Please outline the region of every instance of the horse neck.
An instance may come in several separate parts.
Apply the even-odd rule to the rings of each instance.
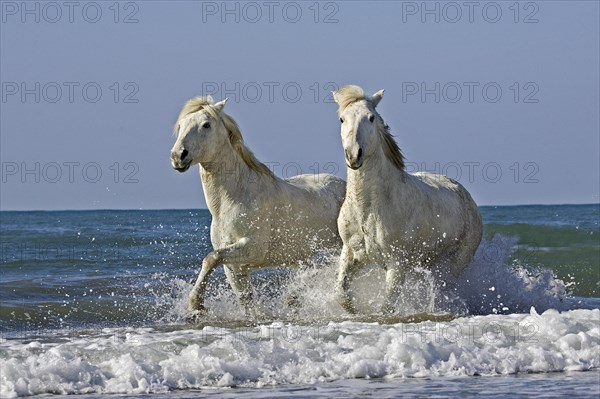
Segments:
[[[222,150],[218,157],[218,161],[206,163],[201,163],[201,178],[206,201],[207,205],[213,216],[218,215],[223,206],[226,201],[241,199],[251,194],[250,191],[256,191],[266,179],[272,179],[271,177],[260,173],[252,169],[246,164],[238,153],[237,153],[230,144],[222,146]]]
[[[403,184],[406,180],[406,172],[398,169],[385,155],[382,149],[378,149],[378,151],[370,156],[368,160],[358,169],[354,170],[347,168],[347,180],[348,192],[347,196],[354,197],[362,203],[367,204],[375,204],[384,201],[390,197],[387,193],[397,188],[398,184]]]

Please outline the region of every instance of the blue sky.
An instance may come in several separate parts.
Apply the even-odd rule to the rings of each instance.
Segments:
[[[385,1],[315,2],[220,2],[182,1],[90,2],[1,2],[0,73],[2,96],[0,105],[1,209],[205,208],[205,204],[196,167],[181,175],[170,168],[169,153],[174,141],[170,131],[183,102],[196,95],[213,93],[215,98],[230,97],[225,110],[238,121],[248,146],[280,176],[327,170],[345,176],[336,109],[328,92],[347,82],[360,85],[367,91],[387,90],[379,108],[405,154],[409,171],[426,170],[444,172],[466,186],[480,205],[507,204],[590,203],[599,201],[600,162],[599,3],[595,1],[400,2]]]

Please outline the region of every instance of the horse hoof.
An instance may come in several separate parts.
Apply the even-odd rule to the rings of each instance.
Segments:
[[[287,307],[296,309],[301,307],[301,303],[298,295],[294,294],[292,295],[287,295],[285,298],[285,303]]]
[[[395,309],[394,305],[391,305],[387,304],[389,305],[384,305],[382,308],[382,313],[385,315],[391,315],[395,314],[396,309]]]
[[[204,305],[198,298],[194,296],[190,296],[187,310],[186,319],[187,321],[196,322],[200,319],[206,316],[208,312]]]
[[[208,312],[206,308],[203,307],[205,306],[201,306],[200,308],[188,310],[187,315],[186,313],[185,320],[189,323],[196,323],[200,321],[204,318],[205,318]]]
[[[341,298],[337,300],[338,304],[348,313],[352,315],[356,314],[357,312],[351,300],[347,298]]]
[[[356,309],[352,306],[343,306],[345,311],[351,315],[356,315],[357,313]]]
[[[244,308],[244,314],[246,318],[250,321],[255,322],[266,319],[266,315],[259,310],[253,307],[246,307],[248,308]]]

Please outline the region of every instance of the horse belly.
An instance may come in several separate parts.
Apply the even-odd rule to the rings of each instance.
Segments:
[[[402,218],[383,217],[377,218],[373,217],[372,220],[367,219],[362,228],[366,257],[372,262],[383,264],[393,262],[423,264],[444,254],[447,250],[447,244],[450,240],[444,240],[443,232],[438,232],[434,225],[413,223],[410,219],[404,224],[390,222]]]
[[[268,262],[277,265],[289,265],[310,262],[320,251],[337,250],[341,247],[335,223],[322,218],[318,218],[308,217],[304,218],[300,217],[293,220],[286,219],[271,227],[271,236],[269,244]]]

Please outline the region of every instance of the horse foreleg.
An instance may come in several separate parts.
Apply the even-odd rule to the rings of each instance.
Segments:
[[[229,265],[224,265],[224,269],[227,279],[244,311],[247,316],[252,318],[256,316],[253,300],[253,292],[249,272],[246,271],[242,272],[234,270]]]
[[[383,312],[388,314],[393,313],[395,309],[395,305],[398,293],[400,288],[404,281],[404,273],[398,268],[400,267],[394,265],[387,268],[386,271],[386,285],[385,298],[383,306]]]
[[[335,290],[336,300],[346,311],[352,314],[357,313],[353,303],[352,298],[349,292],[350,283],[357,267],[357,263],[353,258],[352,251],[346,246],[344,246],[340,257],[338,275]]]
[[[252,288],[250,282],[249,273],[246,269],[261,264],[267,251],[266,245],[261,245],[261,241],[251,240],[247,237],[243,237],[234,243],[218,249],[213,250],[207,257],[216,265],[221,264],[228,265],[224,268],[229,282],[237,296],[246,313],[252,316],[254,315],[254,308],[251,304],[252,300]]]
[[[204,303],[204,296],[209,276],[218,264],[218,259],[211,253],[203,259],[201,269],[199,275],[193,288],[189,295],[189,309],[193,312],[205,312]]]
[[[217,265],[228,263],[249,263],[248,248],[249,239],[244,237],[232,244],[212,251],[203,259],[202,267],[194,287],[189,295],[189,307],[192,312],[197,311],[204,312],[204,297],[209,276]]]

